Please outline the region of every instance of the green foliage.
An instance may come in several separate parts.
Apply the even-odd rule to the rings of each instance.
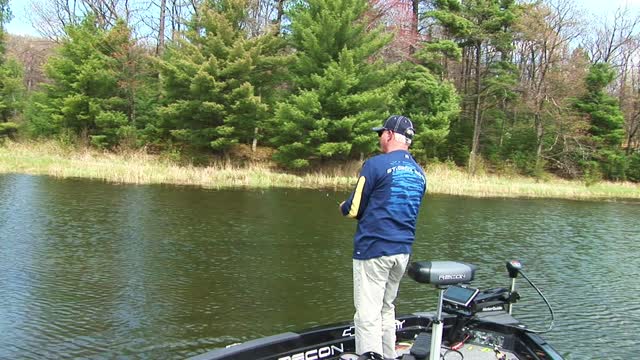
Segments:
[[[289,14],[291,21],[291,31],[290,40],[298,54],[294,67],[294,83],[301,88],[311,88],[315,86],[314,76],[322,75],[324,71],[330,64],[339,62],[346,48],[356,64],[364,62],[374,55],[391,40],[391,34],[385,33],[380,29],[369,29],[365,14],[369,9],[369,3],[365,0],[309,0],[296,5]]]
[[[90,144],[95,147],[100,149],[104,149],[105,148],[109,145],[108,142],[108,137],[105,135],[91,135],[90,138]]]
[[[603,177],[609,180],[620,181],[627,180],[627,173],[630,168],[630,160],[621,150],[603,150],[595,155],[598,159]]]
[[[537,140],[535,135],[527,124],[523,124],[511,128],[502,135],[502,144],[492,144],[496,151],[496,162],[506,162],[514,166],[518,173],[529,176],[534,176],[540,171],[536,155]]]
[[[414,56],[418,60],[428,69],[437,74],[443,74],[444,70],[444,66],[442,65],[445,59],[450,59],[458,61],[462,58],[462,50],[458,45],[458,44],[451,40],[440,40],[424,44],[417,52]]]
[[[6,48],[5,39],[5,25],[9,23],[12,19],[13,15],[9,6],[10,0],[0,0],[0,65],[3,65],[5,60],[5,52]]]
[[[434,1],[435,10],[429,11],[424,14],[424,18],[432,18],[448,30],[454,38],[459,39],[469,37],[473,31],[474,23],[463,15],[463,4],[457,0],[452,0],[448,1]]]
[[[447,159],[452,161],[459,166],[464,166],[468,163],[471,144],[471,138],[473,133],[473,129],[470,123],[457,118],[452,121],[450,127],[450,131],[447,137],[446,142],[439,151],[440,157],[446,156]]]
[[[44,137],[51,137],[62,132],[63,128],[59,120],[59,116],[55,117],[57,112],[57,108],[54,101],[48,97],[46,92],[42,91],[38,91],[33,93],[32,93],[25,109],[25,117],[28,121],[26,127],[28,135],[35,138]]]
[[[624,117],[619,107],[618,100],[605,92],[606,86],[615,78],[615,73],[609,64],[599,63],[591,66],[589,73],[586,79],[587,93],[575,102],[575,108],[589,117],[590,123],[590,127],[589,131],[596,146],[601,147],[618,148],[622,142],[624,135]]]
[[[517,5],[514,0],[474,0],[464,1],[451,0],[447,1],[436,1],[434,10],[426,12],[424,17],[434,19],[447,30],[457,43],[464,47],[476,45],[485,42],[489,43],[500,52],[506,52],[512,48],[513,32],[510,28],[514,23],[522,10],[521,6]]]
[[[273,159],[288,167],[299,168],[308,166],[315,161],[353,158],[372,153],[376,148],[376,134],[370,129],[381,123],[392,111],[403,109],[398,95],[404,83],[393,77],[396,68],[372,59],[391,38],[379,29],[369,29],[364,16],[369,7],[366,0],[311,0],[295,8],[291,13],[291,41],[296,50],[296,60],[292,70],[293,95],[286,101],[279,103],[272,123],[275,130],[270,141],[279,149]]]
[[[112,29],[105,31],[96,26],[95,17],[89,16],[79,25],[66,28],[67,35],[63,40],[58,53],[47,61],[45,69],[51,81],[44,85],[44,90],[33,95],[31,104],[27,112],[31,132],[35,135],[50,135],[63,132],[67,129],[71,130],[75,135],[97,147],[111,147],[120,143],[122,134],[127,133],[129,138],[134,111],[134,88],[131,84],[137,77],[129,70],[135,67],[136,59],[130,58],[133,52],[130,31],[121,20]]]
[[[13,59],[2,61],[0,67],[0,121],[7,121],[23,110],[24,105],[25,89],[23,83],[23,71],[19,64]]]
[[[592,65],[588,74],[585,80],[587,87],[588,93],[594,93],[602,91],[603,89],[615,79],[615,72],[610,64],[604,63],[597,63]]]
[[[24,98],[23,73],[22,69],[18,63],[12,59],[7,60],[5,53],[6,43],[5,24],[9,23],[13,16],[9,6],[9,0],[0,0],[0,122],[6,122],[17,114],[22,110]]]
[[[449,135],[451,121],[459,115],[459,99],[452,84],[440,81],[425,67],[408,62],[400,66],[394,78],[401,80],[404,85],[398,93],[401,101],[400,108],[397,112],[406,114],[412,119],[416,132],[412,146],[412,151],[418,159],[425,161],[429,158],[440,157],[445,157],[440,150]]]
[[[628,164],[629,162],[628,169],[626,174],[628,180],[636,182],[640,182],[640,151],[636,151],[636,152],[628,156]]]
[[[488,68],[486,79],[484,79],[484,94],[492,100],[494,104],[499,104],[514,100],[515,100],[517,96],[515,90],[518,85],[518,70],[516,66],[506,61],[498,61],[498,62],[491,64]]]
[[[12,122],[8,122],[2,123],[0,121],[0,140],[1,140],[5,137],[14,138],[16,133],[18,132],[18,126],[16,123]]]
[[[595,161],[586,161],[581,164],[583,169],[583,174],[582,178],[586,186],[590,186],[602,181],[603,175],[600,169],[600,165]]]
[[[475,79],[462,82],[466,85],[461,88],[464,110],[457,128],[449,138],[448,145],[449,153],[459,165],[464,158],[470,159],[470,169],[475,169],[476,162],[484,149],[479,147],[487,133],[483,128],[494,124],[486,124],[494,119],[503,119],[505,115],[489,116],[487,109],[497,110],[504,113],[507,103],[517,97],[515,90],[518,84],[517,69],[509,62],[515,36],[513,27],[523,8],[512,0],[471,0],[467,1],[447,0],[434,1],[432,10],[425,12],[424,17],[428,21],[432,21],[441,28],[440,32],[445,39],[435,39],[431,46],[433,50],[441,51],[440,43],[453,40],[466,54],[465,59],[462,63],[464,74],[471,74]],[[430,53],[431,49],[427,48],[419,54],[419,59],[436,72],[442,72],[445,58],[456,59],[457,54],[448,47],[444,47],[447,51],[446,56]],[[475,157],[461,154],[464,149],[473,150]],[[459,138],[468,133],[471,139]]]
[[[164,104],[158,111],[158,121],[148,126],[144,133],[168,136],[169,141],[198,148],[225,151],[238,142],[249,144],[260,133],[256,129],[263,129],[268,118],[272,116],[274,102],[280,98],[282,92],[279,88],[283,81],[290,57],[284,53],[284,42],[271,34],[250,38],[242,26],[247,20],[247,0],[216,0],[207,2],[199,9],[198,16],[191,21],[185,39],[177,41],[168,48],[163,59],[159,61]]]

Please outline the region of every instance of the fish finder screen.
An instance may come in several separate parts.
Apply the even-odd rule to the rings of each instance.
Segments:
[[[445,291],[443,295],[444,300],[452,303],[464,306],[468,306],[475,297],[480,290],[473,288],[469,288],[458,286],[449,286]]]

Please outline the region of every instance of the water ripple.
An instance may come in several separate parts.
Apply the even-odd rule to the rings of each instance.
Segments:
[[[328,194],[311,191],[208,191],[178,187],[124,186],[13,175],[0,175],[0,328],[0,359],[45,359],[76,358],[177,359],[261,336],[347,320],[353,316],[351,273],[352,237],[356,223],[340,217]],[[631,204],[504,200],[428,197],[420,218],[413,260],[465,260],[480,266],[474,285],[481,287],[508,286],[504,265],[506,259],[522,259],[527,275],[545,292],[556,312],[556,327],[544,337],[569,359],[629,359],[635,357],[637,336],[640,331],[640,305],[634,300],[640,292],[640,261],[636,255],[639,207]],[[523,298],[515,307],[516,315],[534,329],[545,329],[550,320],[547,309],[537,294],[520,279],[517,286]],[[437,294],[432,289],[403,278],[397,303],[399,313],[433,309]]]

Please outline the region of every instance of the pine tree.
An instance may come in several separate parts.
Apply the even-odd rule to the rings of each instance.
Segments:
[[[459,114],[459,98],[453,85],[448,82],[437,79],[428,68],[411,62],[401,64],[395,78],[401,79],[404,84],[399,93],[401,103],[402,113],[409,115],[417,132],[411,145],[413,155],[420,160],[426,160],[430,158],[446,158],[447,154],[441,150],[449,134],[451,120],[456,118]]]
[[[271,105],[278,97],[278,85],[283,79],[289,57],[284,54],[284,41],[271,34],[250,38],[244,29],[247,18],[247,0],[213,0],[204,3],[191,23],[185,39],[177,41],[168,47],[161,64],[160,71],[165,105],[159,110],[160,120],[158,127],[166,131],[172,140],[184,145],[206,148],[224,152],[235,143],[251,143],[260,132],[273,110]]]
[[[24,95],[23,76],[23,72],[21,67],[15,60],[6,58],[5,48],[6,40],[6,35],[4,25],[10,21],[12,17],[8,0],[0,0],[0,138],[4,135],[11,135],[17,131],[17,124],[13,122],[9,122],[17,113],[21,109]]]
[[[615,72],[608,63],[597,63],[592,65],[585,80],[587,93],[575,102],[576,109],[587,116],[590,122],[589,133],[595,150],[592,155],[597,162],[602,173],[606,178],[614,180],[626,180],[631,161],[622,151],[621,146],[624,136],[624,118],[619,106],[618,99],[613,97],[606,92],[606,87],[615,79]],[[586,162],[585,166],[593,166],[593,163]]]
[[[274,122],[275,131],[271,140],[278,148],[275,159],[286,167],[301,168],[309,166],[312,162],[330,159],[343,159],[371,154],[377,147],[376,134],[371,131],[372,127],[378,125],[392,112],[401,108],[401,102],[398,95],[403,83],[392,78],[394,66],[386,66],[379,60],[375,60],[375,56],[390,40],[390,36],[385,34],[379,29],[370,29],[367,17],[369,8],[367,0],[310,0],[296,6],[291,13],[290,39],[297,56],[295,64],[292,68],[292,83],[294,94],[289,100],[278,105]]]
[[[35,133],[44,135],[68,131],[98,147],[110,147],[118,144],[123,136],[131,132],[131,117],[133,113],[127,87],[122,86],[131,75],[125,71],[121,56],[132,44],[130,33],[125,23],[120,20],[111,30],[104,30],[98,27],[93,16],[89,16],[76,26],[66,28],[67,36],[63,41],[58,53],[47,62],[45,69],[51,82],[45,85],[43,93],[34,95],[34,103],[30,111],[31,123]]]
[[[24,102],[25,90],[23,82],[23,67],[13,59],[8,59],[0,65],[0,122],[7,122],[17,115],[22,108]]]
[[[586,114],[590,120],[590,127],[589,132],[599,148],[606,147],[618,148],[621,144],[624,136],[624,118],[619,106],[618,100],[607,93],[605,88],[615,79],[615,72],[608,63],[598,63],[592,65],[585,81],[587,86],[587,93],[577,101],[575,105],[578,110]]]

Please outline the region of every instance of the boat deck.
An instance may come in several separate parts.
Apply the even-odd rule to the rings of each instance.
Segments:
[[[457,350],[453,350],[442,348],[441,353],[441,359],[446,360],[520,360],[516,355],[509,351],[503,350],[497,351],[490,347],[486,346],[470,343],[463,346],[463,347]],[[410,344],[400,343],[397,348],[397,353],[400,359],[406,354],[410,354]]]
[[[496,350],[492,347],[472,343],[468,343],[456,351],[442,347],[441,351],[441,355],[440,359],[445,360],[521,360],[516,354],[506,350]],[[412,360],[417,358],[410,356],[410,351],[413,344],[410,342],[402,342],[397,344],[396,351],[398,356],[397,359],[410,359]],[[358,358],[358,355],[352,354],[343,354],[336,359],[345,360],[354,360]]]
[[[494,360],[498,359],[509,360],[518,360],[519,358],[514,354],[508,351],[504,350],[497,352],[493,349],[485,346],[469,344],[465,346],[459,350],[463,357],[458,356],[458,354],[454,354],[459,357],[454,356],[448,357],[446,352],[443,353],[445,360],[454,359],[479,360]]]

